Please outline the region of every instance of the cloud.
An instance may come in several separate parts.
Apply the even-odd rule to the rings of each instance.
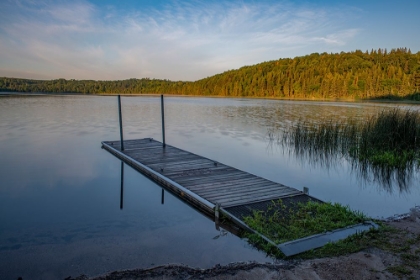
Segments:
[[[127,11],[111,6],[97,6],[85,1],[10,1],[0,4],[0,24],[0,62],[2,66],[0,75],[8,74],[6,68],[12,73],[36,73],[41,76],[87,79],[119,79],[149,77],[154,78],[166,78],[174,80],[194,80],[215,74],[226,70],[260,62],[299,54],[310,53],[310,49],[326,49],[330,46],[344,46],[360,33],[358,28],[349,28],[345,23],[352,15],[343,13],[336,8],[298,6],[287,2],[254,2],[250,3],[242,1],[213,2],[205,1],[183,2],[172,2],[159,7],[140,7],[135,10]]]
[[[339,33],[336,33],[330,34],[325,37],[321,37],[313,38],[314,41],[321,41],[326,43],[327,44],[342,46],[346,44],[347,41],[356,36],[359,31],[358,29],[351,29],[347,30],[343,30]]]

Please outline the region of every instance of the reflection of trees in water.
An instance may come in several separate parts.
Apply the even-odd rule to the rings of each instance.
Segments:
[[[366,161],[360,161],[356,159],[352,158],[350,160],[352,169],[356,174],[356,175],[363,183],[367,183],[376,182],[391,194],[396,186],[400,193],[408,193],[414,179],[415,171],[418,169],[415,163],[411,162],[405,166],[399,167],[391,167],[380,165],[374,165]]]
[[[268,146],[271,151],[276,146],[281,148],[282,152],[296,158],[304,164],[308,164],[313,167],[320,167],[329,170],[345,165],[350,165],[350,172],[355,175],[362,185],[366,185],[376,183],[391,194],[395,189],[400,193],[407,193],[412,185],[415,178],[416,171],[419,169],[419,165],[414,161],[406,162],[406,164],[396,167],[392,167],[384,165],[376,165],[366,160],[360,160],[356,157],[352,157],[342,146],[337,143],[330,143],[326,145],[321,144],[317,145],[309,144],[304,141],[289,141],[286,135],[288,129],[269,129],[267,133]]]

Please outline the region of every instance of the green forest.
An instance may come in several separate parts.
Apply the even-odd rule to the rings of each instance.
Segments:
[[[282,98],[291,99],[365,99],[398,98],[420,100],[420,52],[413,54],[407,47],[389,50],[384,49],[335,53],[315,53],[305,56],[275,60],[227,71],[223,73],[192,82],[186,81],[174,81],[145,78],[110,81],[78,80],[71,79],[39,80],[0,77],[0,91],[33,92],[73,93],[92,94],[163,94],[217,96]]]

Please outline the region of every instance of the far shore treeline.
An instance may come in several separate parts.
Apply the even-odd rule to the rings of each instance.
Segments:
[[[420,100],[420,52],[413,54],[407,47],[389,50],[383,49],[373,50],[364,52],[359,50],[351,52],[312,54],[300,57],[282,59],[266,62],[251,66],[245,66],[236,70],[231,70],[193,82],[152,79],[148,78],[108,81],[58,79],[54,80],[39,80],[8,78],[0,78],[0,91],[33,92],[73,93],[94,94],[108,94],[113,93],[134,94],[159,93],[179,95],[186,95],[256,97],[299,99],[368,99],[395,98]]]

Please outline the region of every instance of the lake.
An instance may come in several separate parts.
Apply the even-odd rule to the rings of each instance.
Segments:
[[[247,242],[224,230],[216,230],[214,222],[167,192],[162,205],[161,188],[128,166],[124,166],[124,206],[120,210],[121,161],[101,148],[101,140],[119,140],[117,96],[43,95],[22,95],[12,94],[0,96],[0,279],[54,279],[83,274],[93,276],[116,270],[146,267],[170,263],[182,263],[195,267],[207,267],[241,261],[273,262],[265,254],[250,246]],[[322,200],[342,203],[373,217],[386,217],[407,212],[420,201],[419,177],[414,172],[410,181],[403,189],[397,185],[385,186],[375,178],[365,179],[342,158],[328,168],[324,165],[297,158],[287,148],[271,143],[268,138],[268,131],[278,131],[302,118],[314,121],[327,118],[363,118],[397,106],[389,103],[353,103],[178,97],[165,97],[166,143],[300,190],[307,186],[310,194]],[[152,137],[161,141],[160,97],[155,96],[123,96],[122,109],[125,140]],[[404,109],[419,110],[417,105],[397,105]]]

